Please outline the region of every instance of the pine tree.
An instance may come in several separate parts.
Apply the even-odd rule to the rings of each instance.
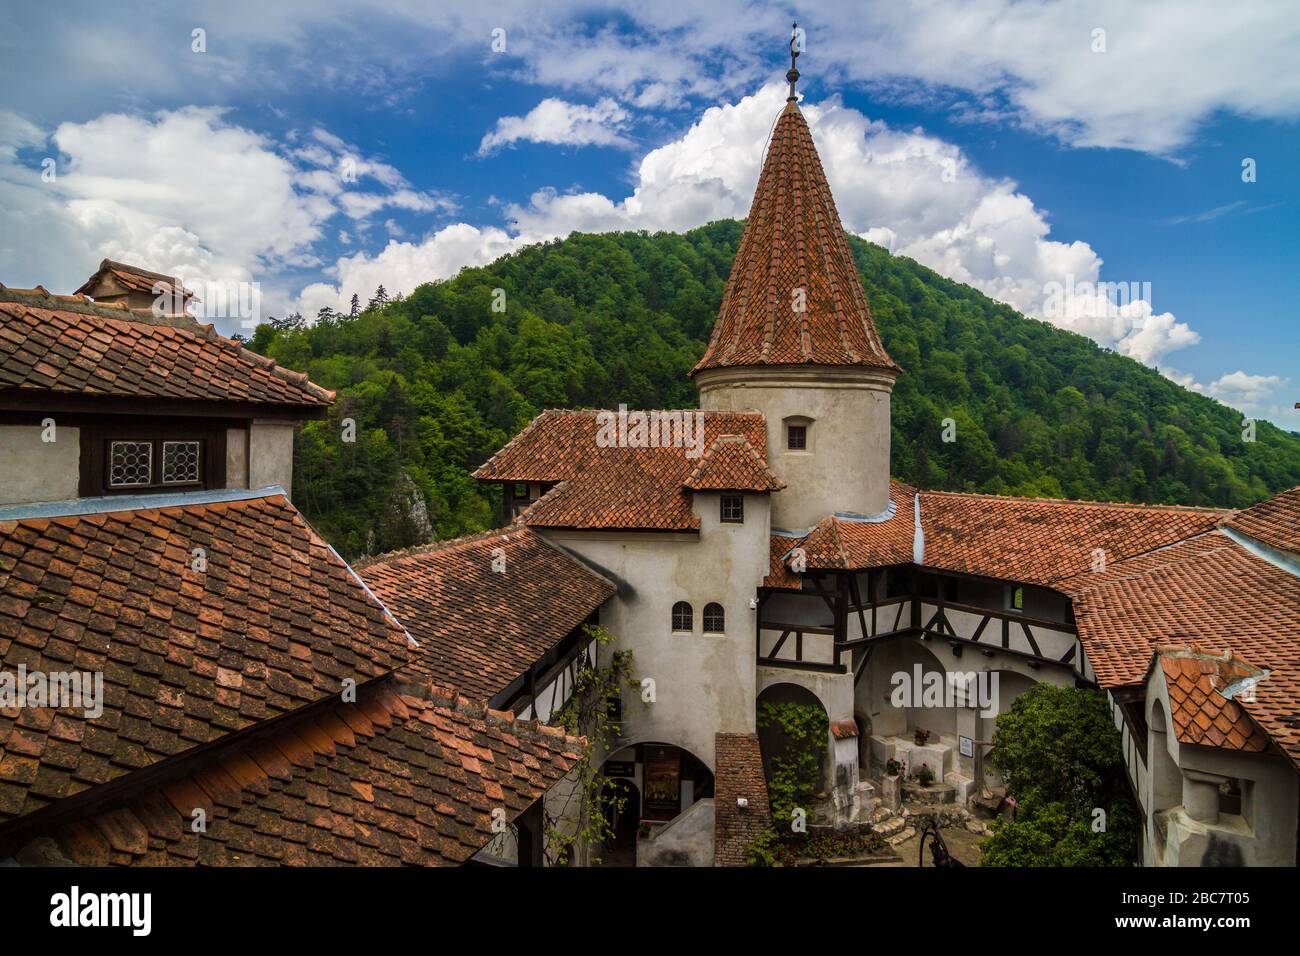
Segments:
[[[369,302],[367,306],[367,310],[372,310],[381,308],[388,303],[389,297],[382,283],[376,290],[374,295]]]
[[[360,308],[358,294],[354,293],[351,299],[350,317],[354,318],[359,314]]]

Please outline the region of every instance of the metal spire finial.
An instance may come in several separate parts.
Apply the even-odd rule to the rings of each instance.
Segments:
[[[789,83],[789,89],[788,102],[797,102],[796,85],[800,75],[795,62],[800,54],[803,45],[801,32],[796,21],[792,25],[792,34],[790,40],[791,67],[787,74],[787,79]]]

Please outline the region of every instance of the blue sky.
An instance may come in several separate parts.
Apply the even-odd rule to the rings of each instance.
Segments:
[[[666,4],[481,2],[433,4],[408,0],[267,5],[235,0],[221,4],[129,3],[112,19],[87,2],[5,12],[0,49],[0,282],[71,292],[105,255],[130,260],[204,286],[257,284],[263,315],[344,305],[354,291],[365,300],[380,281],[395,292],[569,230],[684,229],[747,211],[767,131],[782,101],[790,17],[807,29],[800,92],[846,227],[1034,315],[1083,333],[1243,410],[1300,431],[1300,311],[1294,291],[1300,209],[1300,20],[1286,4],[965,2],[768,4],[738,0]],[[1089,282],[1133,283],[1140,301],[1114,303]],[[224,332],[239,329],[236,317],[213,316]],[[1242,181],[1244,159],[1255,160],[1255,182]]]

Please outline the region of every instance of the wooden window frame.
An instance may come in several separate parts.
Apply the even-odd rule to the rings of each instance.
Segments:
[[[704,634],[717,635],[725,634],[725,608],[720,604],[716,602],[710,602],[706,604],[702,614],[702,625]],[[721,623],[721,627],[712,628],[709,626],[711,610],[715,608],[718,619]]]
[[[808,425],[803,423],[788,423],[786,426],[786,446],[787,450],[800,452],[807,451],[807,441]],[[799,445],[794,444],[796,433],[798,435]]]
[[[144,417],[131,420],[84,424],[80,426],[80,466],[79,497],[92,497],[167,493],[226,488],[226,425],[201,421],[183,422],[153,421]],[[149,442],[152,446],[150,484],[113,487],[109,485],[110,448],[113,441]],[[162,483],[163,442],[199,441],[201,458],[199,482],[187,483]]]
[[[720,499],[720,522],[729,523],[744,524],[744,496],[740,494],[721,494]],[[728,502],[735,503],[738,515],[733,517],[728,516]]]

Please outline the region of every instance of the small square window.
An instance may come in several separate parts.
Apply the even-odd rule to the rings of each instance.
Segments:
[[[112,441],[110,454],[109,487],[125,487],[146,486],[150,484],[152,479],[152,443],[148,441]]]
[[[743,523],[744,518],[743,509],[743,495],[722,495],[721,502],[720,521],[734,523]]]
[[[162,484],[197,484],[200,480],[200,443],[196,441],[164,441],[162,460]]]
[[[806,450],[807,446],[807,425],[792,425],[787,426],[787,447],[791,450]]]
[[[1008,589],[1007,596],[1007,606],[1008,610],[1017,611],[1023,611],[1024,607],[1024,587],[1017,586]]]

